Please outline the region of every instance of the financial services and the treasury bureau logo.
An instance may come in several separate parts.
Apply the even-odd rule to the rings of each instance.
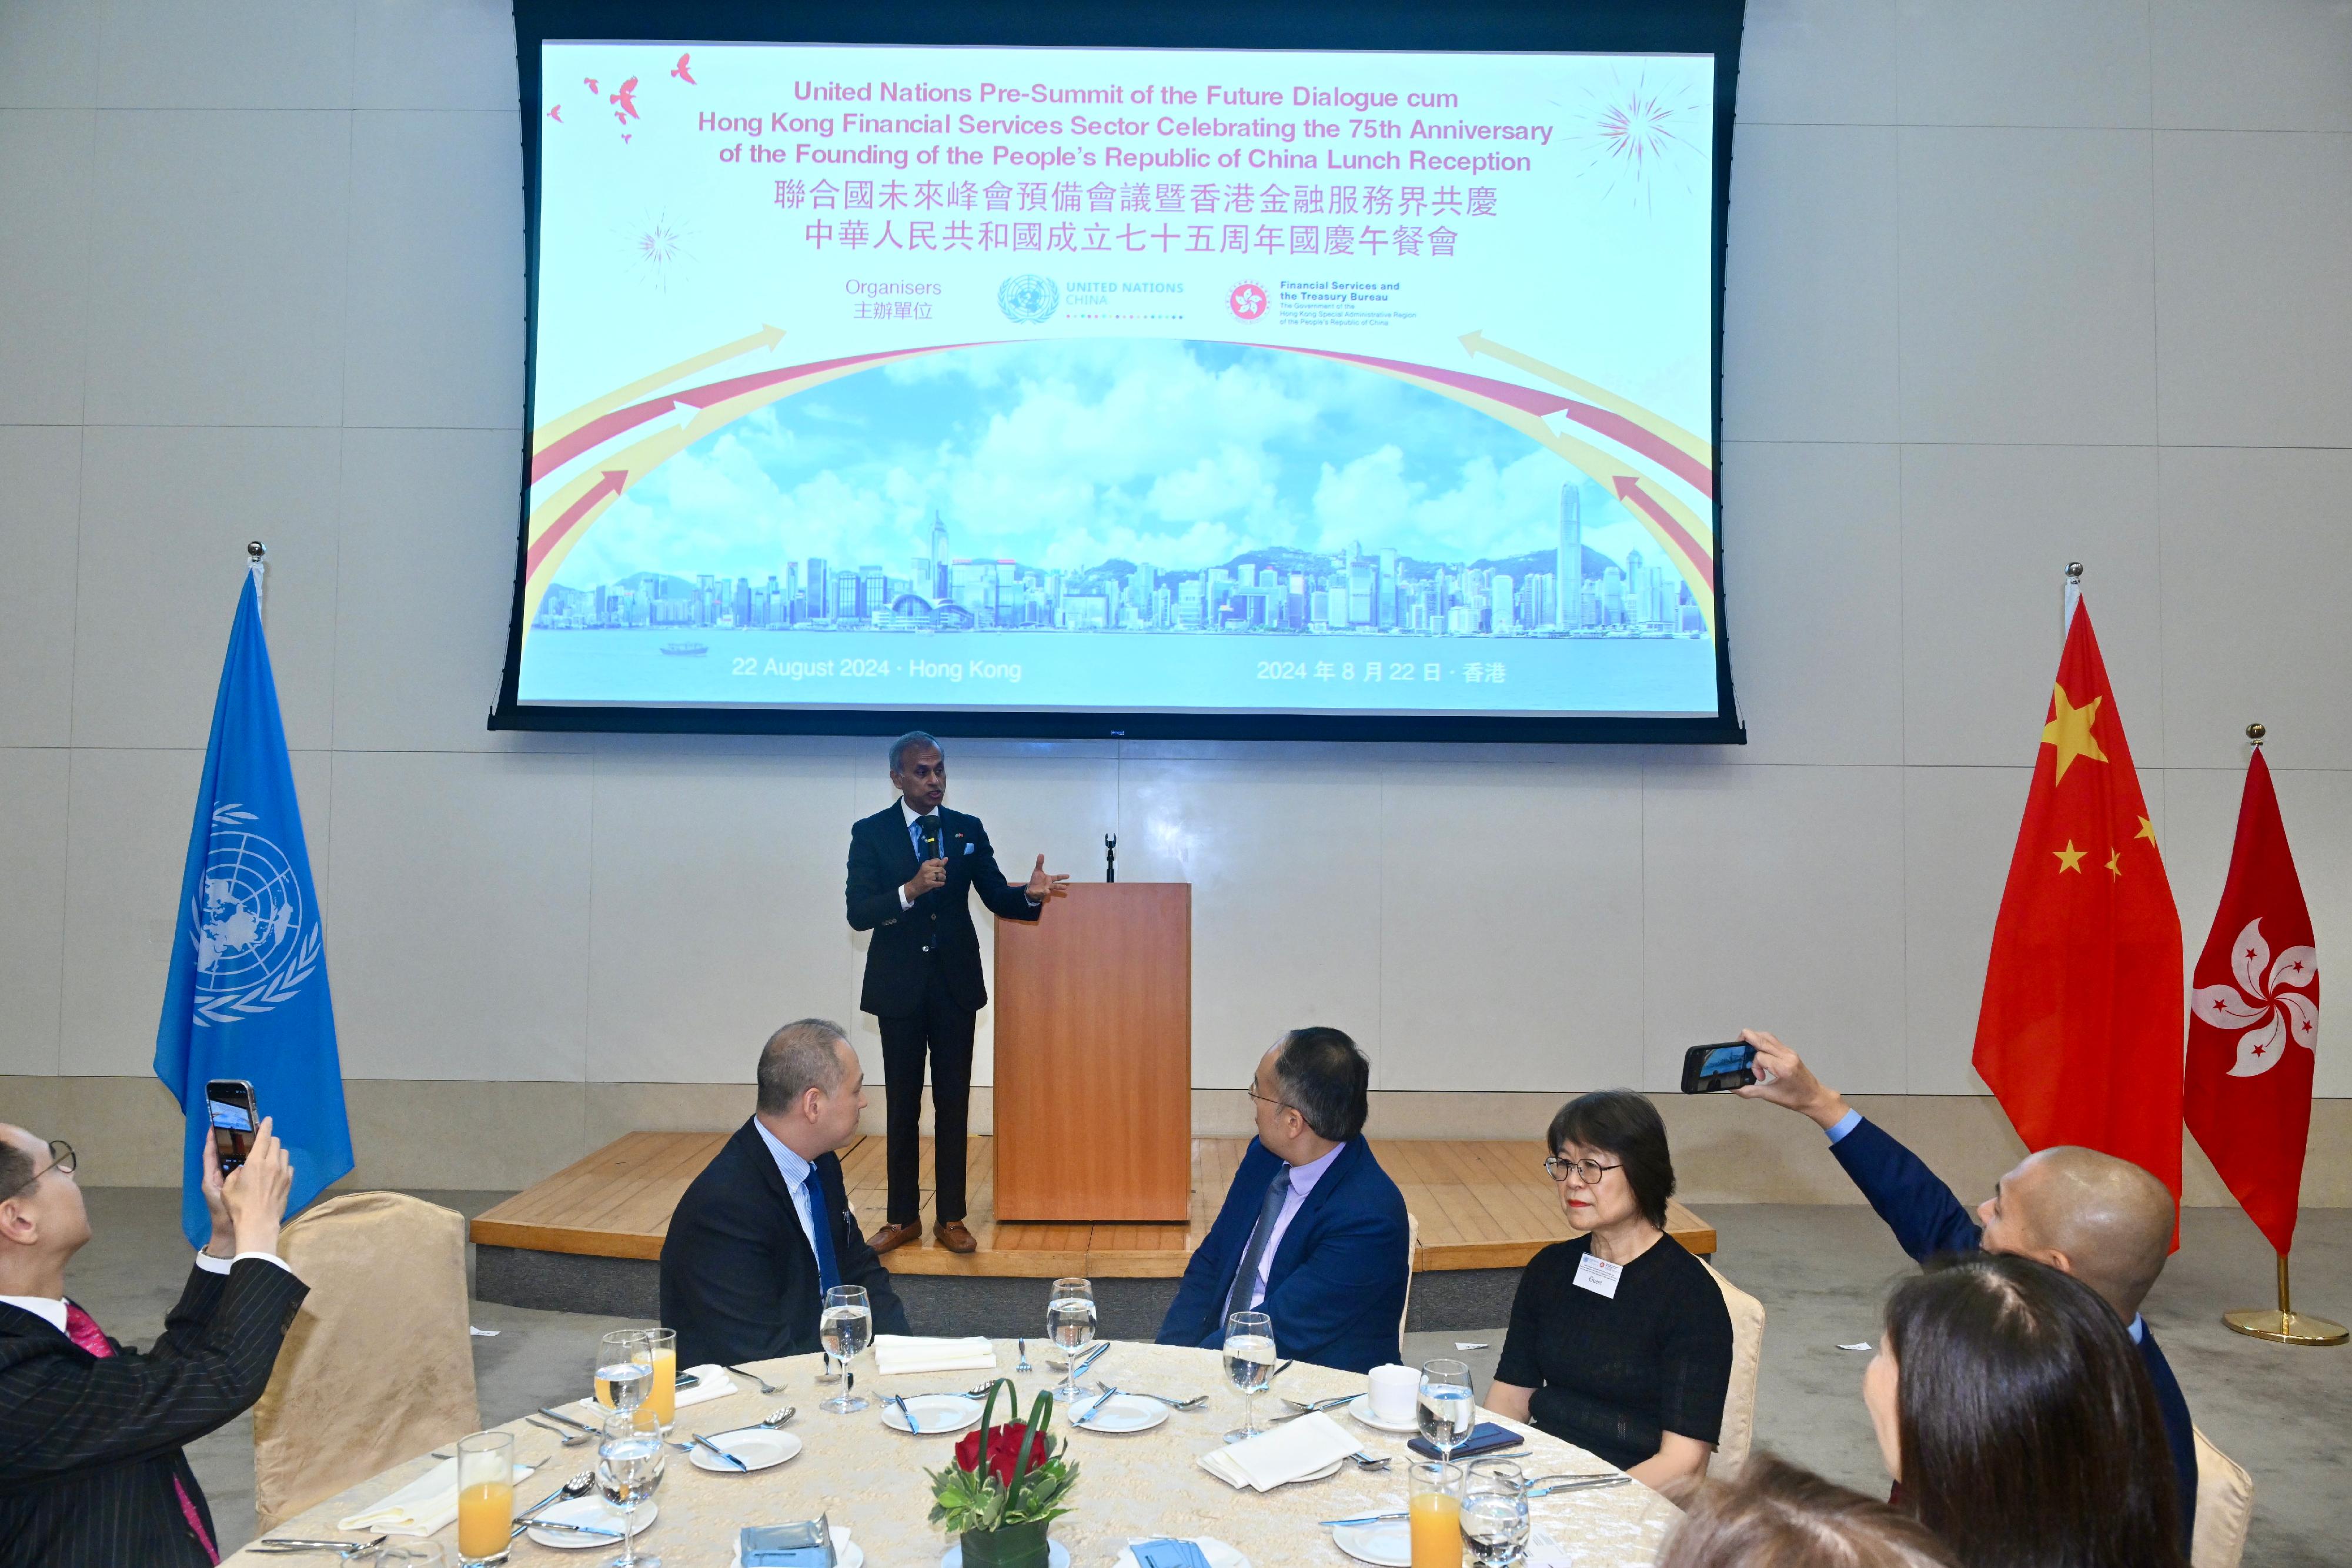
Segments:
[[[215,807],[200,885],[189,910],[195,952],[194,1018],[198,1027],[235,1023],[293,999],[318,966],[323,931],[314,913],[304,908],[304,894],[289,859],[274,841],[247,827],[259,819],[235,802]]]
[[[1032,324],[1042,323],[1053,316],[1060,301],[1060,290],[1052,279],[1034,273],[1009,277],[1001,286],[998,296],[1001,309],[1009,319],[1016,323]]]

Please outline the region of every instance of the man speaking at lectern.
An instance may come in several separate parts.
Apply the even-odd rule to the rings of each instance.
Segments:
[[[886,1083],[888,1191],[886,1223],[866,1239],[878,1255],[919,1237],[919,1138],[922,1085],[929,1059],[935,1113],[936,1236],[951,1252],[971,1253],[977,1246],[966,1226],[966,1136],[976,1011],[988,1000],[967,893],[974,887],[997,918],[1034,921],[1068,878],[1048,873],[1041,853],[1024,888],[1012,886],[999,868],[980,819],[942,808],[947,775],[942,749],[933,737],[915,731],[891,743],[888,775],[900,798],[892,806],[854,824],[847,862],[845,915],[853,931],[872,931],[859,1006],[880,1023]]]

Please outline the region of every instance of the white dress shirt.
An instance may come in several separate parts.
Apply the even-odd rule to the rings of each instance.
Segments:
[[[925,814],[918,812],[902,797],[900,802],[901,810],[909,835],[911,848],[916,824],[923,820]],[[898,898],[903,911],[911,908],[911,902],[902,883],[898,890]],[[1024,883],[1024,893],[1032,906],[1036,906],[1039,902],[1035,897],[1027,894]]]
[[[794,1210],[814,1256],[820,1256],[814,1227],[816,1218],[810,1209],[807,1186],[814,1169],[813,1163],[803,1158],[779,1139],[761,1122],[754,1118],[754,1125],[775,1162],[791,1197]]]

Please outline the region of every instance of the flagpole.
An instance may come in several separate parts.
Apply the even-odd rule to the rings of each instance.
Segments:
[[[2289,1255],[2284,1251],[2277,1253],[2277,1310],[2242,1309],[2227,1312],[2221,1316],[2224,1325],[2242,1334],[2274,1343],[2315,1346],[2342,1345],[2352,1339],[2352,1330],[2329,1321],[2295,1313],[2291,1306]],[[2247,725],[2245,734],[2252,746],[2259,750],[2266,737],[2266,726],[2259,722]]]
[[[257,613],[263,609],[266,586],[266,545],[261,541],[257,539],[248,542],[246,550],[248,560],[248,569],[254,583]]]
[[[2063,595],[2062,638],[2071,631],[2071,624],[2082,593],[2082,580],[2084,570],[2084,564],[2078,560],[2067,564],[2064,574],[2065,580]]]

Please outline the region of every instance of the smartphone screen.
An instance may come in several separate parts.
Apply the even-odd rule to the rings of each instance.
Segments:
[[[1686,1093],[1717,1092],[1743,1087],[1756,1082],[1752,1067],[1756,1048],[1741,1041],[1717,1045],[1694,1047],[1686,1052],[1681,1090]]]
[[[250,1153],[257,1124],[252,1086],[245,1081],[215,1081],[209,1082],[206,1094],[207,1115],[212,1131],[215,1157],[224,1176],[242,1165]]]

